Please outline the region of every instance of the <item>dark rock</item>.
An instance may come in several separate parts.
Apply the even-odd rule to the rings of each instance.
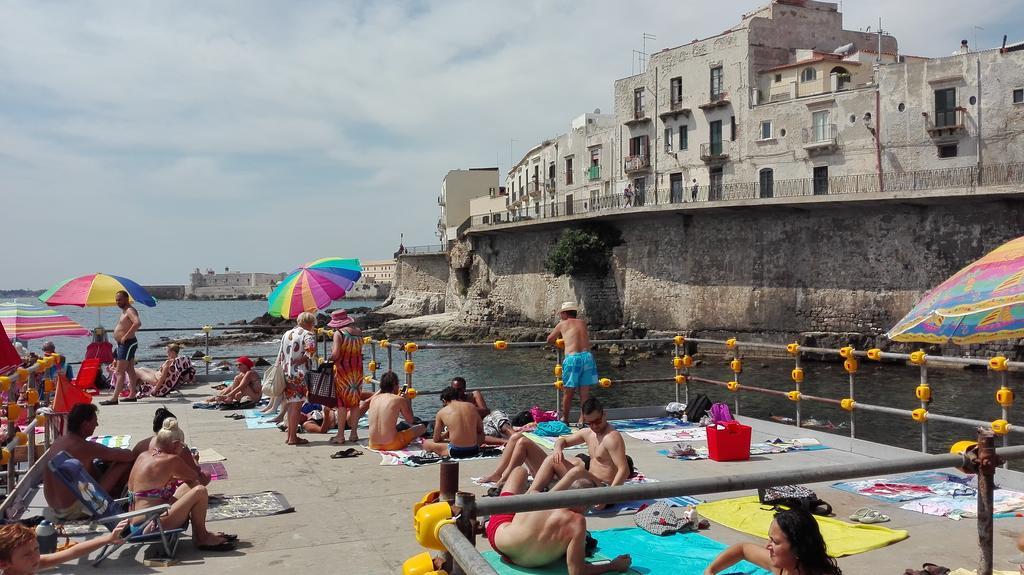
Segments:
[[[198,351],[198,350],[194,352],[193,353],[191,357],[193,359],[202,359],[205,355],[203,351]]]
[[[623,368],[627,366],[626,360],[622,355],[614,357],[610,360],[611,366],[617,368]]]
[[[259,367],[269,366],[272,364],[269,362],[261,356],[256,358],[254,362],[254,366]]]
[[[242,319],[243,320],[239,320],[231,322],[227,325],[247,325],[248,322],[246,320]]]

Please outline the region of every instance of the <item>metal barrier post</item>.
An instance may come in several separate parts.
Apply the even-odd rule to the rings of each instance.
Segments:
[[[372,340],[369,345],[371,353],[371,362],[375,368],[378,366],[377,361],[376,350],[376,346]],[[371,371],[371,391],[376,393],[376,379],[377,381],[376,368]]]
[[[554,411],[557,413],[561,411],[561,391],[559,387],[555,386],[555,402]],[[561,366],[563,362],[563,353],[562,349],[556,345],[556,361],[558,366]],[[570,414],[565,413],[563,416],[567,421]],[[562,379],[560,375],[558,379]]]
[[[1000,463],[995,451],[995,445],[993,433],[987,430],[979,429],[978,435],[977,504],[977,526],[979,542],[979,555],[978,574],[992,574],[993,562],[993,503],[995,467]]]
[[[1007,374],[1006,370],[999,371],[1000,379],[1000,391],[996,396],[1001,408],[1001,419],[1008,422],[1008,408],[1014,398],[1012,392],[1007,385]],[[1003,447],[1009,446],[1009,433],[1004,433],[1002,437],[1002,443]],[[1004,393],[1009,395],[1009,402],[1003,398]],[[1004,462],[1003,467],[1009,469],[1009,462]]]
[[[802,424],[801,401],[795,401],[795,427],[800,428]],[[802,373],[802,370],[800,362],[800,355],[799,352],[795,355],[794,373]],[[793,377],[795,389],[799,394],[800,390],[801,378]]]
[[[853,402],[854,398],[855,376],[853,371],[849,371],[849,397]],[[852,408],[849,412],[850,438],[855,438],[855,422],[854,411]]]
[[[210,363],[209,359],[210,355],[209,351],[210,343],[209,339],[210,337],[210,331],[212,330],[212,326],[204,325],[203,330],[205,334],[205,350],[204,355],[205,371],[205,375],[209,377]]]
[[[680,345],[676,342],[674,345],[674,357],[680,357]],[[679,402],[680,398],[679,389],[679,385],[678,382],[675,386],[675,402]],[[674,374],[677,378],[681,373],[680,368],[676,365],[674,360],[673,367]]]
[[[459,472],[459,463],[456,461],[445,461],[440,464],[439,481],[439,501],[445,502],[454,503],[458,492]],[[455,564],[451,553],[447,551],[444,554],[444,570],[453,574]]]
[[[927,367],[925,363],[920,364],[920,386],[928,390],[927,396],[920,396],[923,394],[918,394],[921,400],[921,409],[926,410],[930,401],[930,390],[927,379]],[[927,453],[928,449],[928,428],[927,419],[920,421],[921,429],[921,449],[922,453]]]

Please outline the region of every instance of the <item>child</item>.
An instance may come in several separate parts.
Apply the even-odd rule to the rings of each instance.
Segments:
[[[117,544],[123,542],[120,532],[129,524],[127,519],[116,526],[111,533],[85,541],[63,550],[44,555],[40,554],[35,531],[31,528],[18,523],[0,526],[0,571],[6,575],[29,575],[84,556],[109,544]]]

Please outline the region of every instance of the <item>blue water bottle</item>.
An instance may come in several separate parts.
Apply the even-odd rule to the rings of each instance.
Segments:
[[[45,554],[56,552],[58,537],[56,531],[53,525],[50,521],[42,520],[36,528],[36,535],[40,553]]]

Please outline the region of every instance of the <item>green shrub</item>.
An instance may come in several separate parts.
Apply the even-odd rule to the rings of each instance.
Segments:
[[[571,277],[606,276],[609,270],[612,248],[622,244],[621,233],[618,229],[604,224],[587,224],[564,230],[544,264],[545,269],[556,276],[567,275]]]

